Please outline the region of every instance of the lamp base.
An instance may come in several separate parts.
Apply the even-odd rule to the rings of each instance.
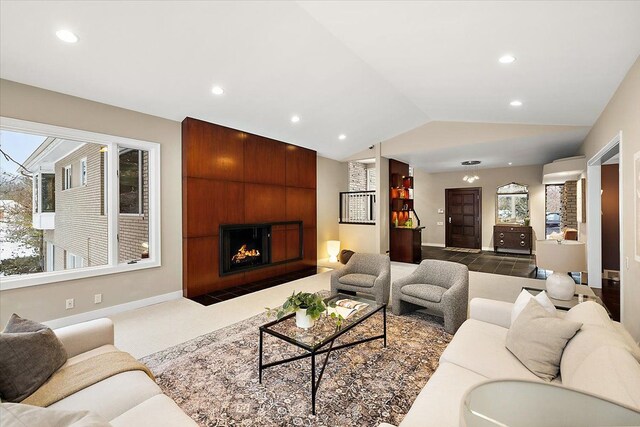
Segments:
[[[573,278],[566,273],[554,272],[546,280],[546,289],[549,297],[560,300],[571,300],[575,293],[576,286]]]

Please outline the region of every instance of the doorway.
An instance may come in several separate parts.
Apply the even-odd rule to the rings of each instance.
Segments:
[[[481,240],[482,217],[481,202],[482,189],[480,187],[469,188],[445,189],[445,214],[446,218],[445,233],[445,243],[447,247],[478,249],[482,249]]]
[[[624,232],[620,220],[622,198],[621,189],[618,180],[622,173],[622,165],[618,159],[622,157],[622,136],[620,132],[604,147],[587,162],[587,191],[586,202],[587,214],[586,221],[588,253],[587,252],[589,286],[593,288],[603,288],[600,292],[606,305],[620,305],[619,317],[623,317],[622,308],[620,302],[624,281],[621,256],[620,235]],[[619,269],[617,283],[611,283],[604,274],[605,270],[610,270]],[[606,290],[609,295],[605,296],[604,284],[613,286]],[[612,296],[617,300],[617,304],[612,300]]]

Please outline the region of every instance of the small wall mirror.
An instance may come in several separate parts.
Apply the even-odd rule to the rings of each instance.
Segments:
[[[498,187],[496,193],[496,224],[522,224],[529,225],[529,199],[528,186],[514,182]]]

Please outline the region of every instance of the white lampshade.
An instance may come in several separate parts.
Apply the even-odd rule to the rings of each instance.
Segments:
[[[327,251],[330,257],[329,260],[331,262],[338,262],[337,257],[340,251],[340,241],[334,240],[330,240],[328,241],[327,242]]]
[[[538,240],[536,243],[536,265],[540,268],[551,271],[564,273],[571,272],[583,272],[586,268],[586,263],[585,244],[582,242],[565,240],[560,243],[555,240]]]

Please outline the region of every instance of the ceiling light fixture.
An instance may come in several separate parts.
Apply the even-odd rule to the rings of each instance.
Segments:
[[[300,117],[296,115],[295,115],[291,117],[291,122],[294,123],[298,123],[300,121]]]
[[[213,86],[212,91],[213,94],[216,95],[220,95],[224,94],[224,90],[222,87],[218,86]]]
[[[511,166],[512,164],[512,162],[508,162],[508,165]]]
[[[515,62],[516,58],[514,56],[510,55],[503,55],[503,56],[499,58],[499,62],[503,64],[509,64]]]
[[[463,177],[463,181],[468,183],[472,183],[477,180],[479,180],[479,177],[476,172],[478,168],[477,165],[481,164],[481,161],[475,160],[471,160],[462,162],[461,163],[467,170],[468,173]]]
[[[67,43],[76,43],[78,40],[78,36],[72,32],[68,30],[59,30],[54,34],[61,40]]]
[[[518,100],[515,100],[510,102],[510,106],[517,107],[519,107],[523,105],[523,103],[522,102]]]
[[[340,134],[338,138],[341,140],[345,140],[346,139],[346,135],[344,134]]]

